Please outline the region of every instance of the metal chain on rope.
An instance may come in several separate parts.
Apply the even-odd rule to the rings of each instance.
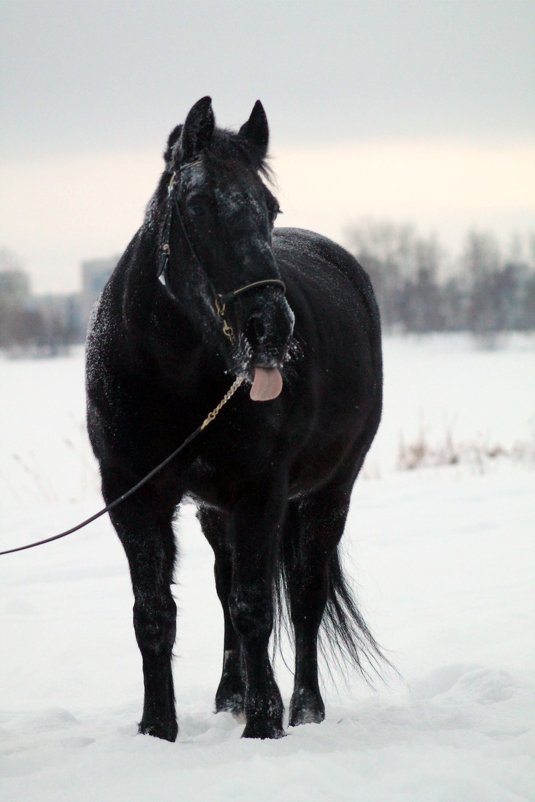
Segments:
[[[18,547],[0,552],[0,556],[33,548],[67,536],[81,529],[116,507],[137,491],[172,461],[178,454],[216,419],[222,409],[234,395],[244,381],[245,376],[238,376],[215,408],[210,411],[202,423],[184,440],[182,444],[131,488],[102,509],[77,525],[65,531],[45,539]]]
[[[239,375],[216,407],[209,413],[203,422],[200,427],[201,431],[205,429],[217,416],[221,410],[232,397],[244,381],[244,377]]]

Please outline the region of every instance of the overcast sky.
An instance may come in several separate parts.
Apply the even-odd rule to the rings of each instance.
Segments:
[[[200,96],[211,94],[218,123],[237,127],[245,120],[258,97],[267,109],[272,133],[271,147],[286,224],[312,227],[341,240],[350,222],[366,217],[414,222],[423,233],[434,231],[452,248],[460,243],[461,232],[472,225],[493,230],[505,241],[510,231],[535,228],[535,1],[443,0],[263,2],[164,0],[0,0],[0,59],[2,79],[0,244],[19,254],[37,291],[71,290],[77,286],[80,259],[120,253],[137,228],[160,169],[160,157],[167,134]]]

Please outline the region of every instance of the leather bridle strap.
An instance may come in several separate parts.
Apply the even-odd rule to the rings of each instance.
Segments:
[[[224,294],[217,294],[220,303],[224,306],[229,302],[233,300],[240,294],[254,288],[266,285],[275,285],[280,287],[285,294],[286,290],[286,284],[280,279],[263,279],[245,285],[237,289]]]
[[[169,259],[171,252],[169,243],[171,231],[173,209],[175,210],[181,227],[184,238],[193,257],[198,266],[202,271],[212,290],[216,312],[223,322],[223,334],[234,344],[234,332],[225,317],[227,303],[234,301],[239,295],[252,289],[269,285],[276,285],[286,293],[286,285],[281,279],[275,278],[264,279],[252,282],[226,293],[218,293],[203,267],[188,233],[182,216],[177,197],[173,191],[180,179],[175,171],[172,175],[168,187],[169,206],[165,223],[164,243],[161,249],[162,257],[158,275],[159,281],[170,290],[167,278]]]

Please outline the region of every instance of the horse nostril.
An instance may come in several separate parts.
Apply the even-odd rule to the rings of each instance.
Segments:
[[[264,338],[266,334],[266,329],[265,324],[260,318],[256,318],[253,323],[256,336],[260,340]]]
[[[253,315],[250,319],[248,325],[249,333],[252,338],[258,342],[264,338],[266,334],[266,327],[264,322],[261,317],[257,315]]]

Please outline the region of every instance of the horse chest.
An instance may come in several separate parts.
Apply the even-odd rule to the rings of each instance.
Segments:
[[[237,466],[228,464],[223,467],[216,462],[201,458],[197,458],[188,470],[185,477],[185,494],[195,501],[229,511],[240,494],[240,490],[247,472],[240,470]]]

